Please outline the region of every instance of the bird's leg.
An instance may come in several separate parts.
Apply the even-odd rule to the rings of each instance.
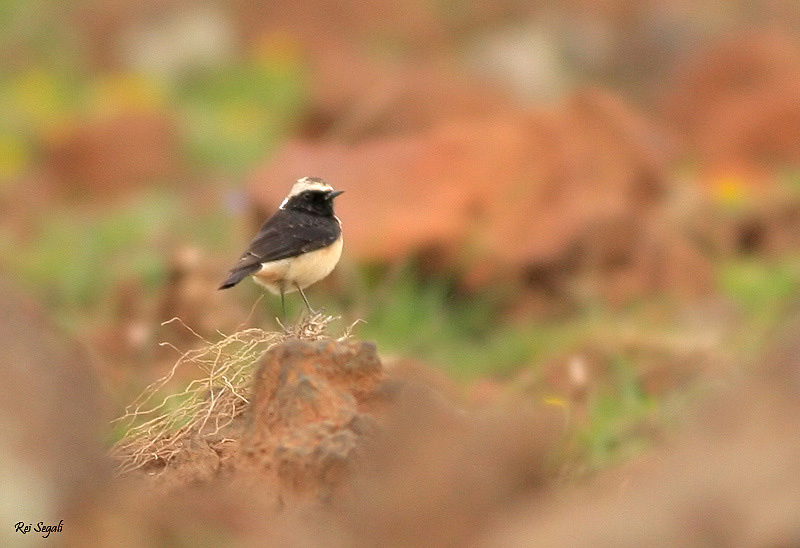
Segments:
[[[282,318],[284,322],[286,321],[286,317],[285,298],[285,292],[283,287],[281,284],[280,293],[281,298],[282,314]]]
[[[317,313],[311,306],[301,287],[297,284],[295,284],[303,299],[308,309],[309,313],[313,315]]]

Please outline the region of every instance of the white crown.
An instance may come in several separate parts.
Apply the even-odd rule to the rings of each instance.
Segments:
[[[298,180],[293,186],[290,192],[280,205],[280,208],[283,209],[290,198],[308,190],[329,191],[333,191],[333,188],[322,180],[308,177],[305,177]]]

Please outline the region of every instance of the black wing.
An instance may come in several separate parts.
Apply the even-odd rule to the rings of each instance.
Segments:
[[[323,217],[305,214],[293,211],[279,210],[266,221],[230,273],[228,278],[219,288],[224,289],[235,285],[247,276],[259,270],[264,263],[293,257],[331,245],[341,234],[340,225],[334,217]]]

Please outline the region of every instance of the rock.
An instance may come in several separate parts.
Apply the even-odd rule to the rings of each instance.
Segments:
[[[253,179],[249,191],[257,206],[269,212],[279,204],[292,180],[306,175],[321,176],[347,193],[337,203],[337,211],[345,227],[345,257],[362,262],[390,263],[421,257],[426,271],[461,272],[466,286],[477,287],[499,279],[521,280],[556,303],[569,302],[577,281],[600,287],[603,296],[622,301],[635,295],[667,291],[695,295],[707,292],[713,278],[706,260],[670,216],[666,170],[674,152],[667,137],[613,94],[600,90],[588,90],[571,98],[558,108],[439,124],[416,135],[374,139],[349,147],[334,143],[300,140],[288,143]],[[663,267],[663,257],[685,258],[693,265],[691,278]]]
[[[258,172],[249,189],[256,204],[266,210],[273,210],[279,204],[291,182],[301,176],[316,174],[323,177],[336,187],[348,193],[337,202],[337,213],[344,223],[347,254],[356,260],[391,261],[429,247],[446,246],[449,252],[466,231],[469,212],[475,199],[476,184],[459,188],[454,184],[441,184],[443,179],[458,182],[458,173],[448,173],[439,154],[451,161],[455,170],[476,148],[461,135],[451,139],[442,131],[417,137],[401,137],[371,141],[353,148],[333,144],[293,141],[281,150],[270,165]]]
[[[454,68],[429,60],[403,63],[371,60],[351,48],[326,43],[322,48],[319,43],[312,46],[311,63],[311,95],[308,113],[299,130],[305,138],[320,139],[347,145],[366,142],[378,138],[411,135],[430,130],[440,124],[467,119],[480,120],[503,114],[510,114],[516,110],[509,94],[489,82],[468,77]]]
[[[21,534],[13,532],[13,524],[21,520],[50,523],[75,518],[112,474],[109,464],[103,457],[100,442],[109,408],[100,391],[99,383],[86,351],[50,322],[41,308],[6,281],[0,280],[0,373],[3,380],[0,384],[0,480],[5,495],[0,503],[0,515],[11,525],[0,533],[0,544],[17,545]]]
[[[353,546],[463,546],[471,544],[492,522],[495,516],[511,508],[522,494],[534,496],[546,490],[556,476],[550,466],[564,425],[563,413],[558,409],[529,407],[518,401],[504,409],[495,407],[491,412],[473,414],[455,407],[432,388],[419,383],[403,382],[397,386],[381,428],[365,441],[355,460],[351,477],[331,503],[333,515],[344,525],[351,537]]]
[[[781,164],[797,165],[800,161],[800,89],[797,76],[800,72],[800,43],[795,36],[776,29],[766,30],[762,29],[733,35],[697,52],[694,56],[676,67],[674,81],[665,103],[665,118],[673,121],[697,151],[702,169],[706,172],[708,185],[713,187],[720,179],[730,175],[745,176],[746,184],[756,185],[764,184],[765,175]]]
[[[800,455],[800,443],[796,435],[800,408],[796,384],[792,395],[787,394],[787,380],[784,376],[781,387],[752,379],[723,394],[717,393],[706,401],[701,413],[690,420],[678,438],[618,470],[608,470],[571,497],[556,497],[547,501],[535,498],[520,506],[516,514],[507,515],[496,522],[494,531],[476,546],[558,546],[571,547],[660,545],[665,546],[735,545],[742,546],[790,546],[798,543],[797,510],[800,504],[800,481],[796,473]]]
[[[345,477],[350,457],[358,442],[365,422],[371,420],[361,415],[375,403],[376,389],[383,378],[382,368],[374,345],[368,343],[328,341],[309,342],[290,340],[269,351],[262,361],[255,378],[247,416],[247,423],[241,442],[241,460],[238,467],[258,474],[262,481],[273,481],[280,485],[280,494],[283,498],[299,496],[324,497]]]
[[[87,196],[109,198],[172,178],[180,171],[178,133],[176,125],[168,116],[153,112],[128,112],[107,118],[82,123],[71,128],[49,142],[46,148],[47,161],[50,165],[59,191],[82,198]]]

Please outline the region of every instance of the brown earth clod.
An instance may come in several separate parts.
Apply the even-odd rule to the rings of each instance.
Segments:
[[[312,342],[290,339],[269,351],[263,359],[255,376],[247,417],[247,422],[241,442],[242,451],[238,464],[239,469],[256,472],[260,476],[276,481],[283,497],[302,494],[323,496],[345,476],[350,454],[356,447],[361,431],[362,413],[370,407],[375,392],[384,375],[374,344],[350,341],[320,341]]]

